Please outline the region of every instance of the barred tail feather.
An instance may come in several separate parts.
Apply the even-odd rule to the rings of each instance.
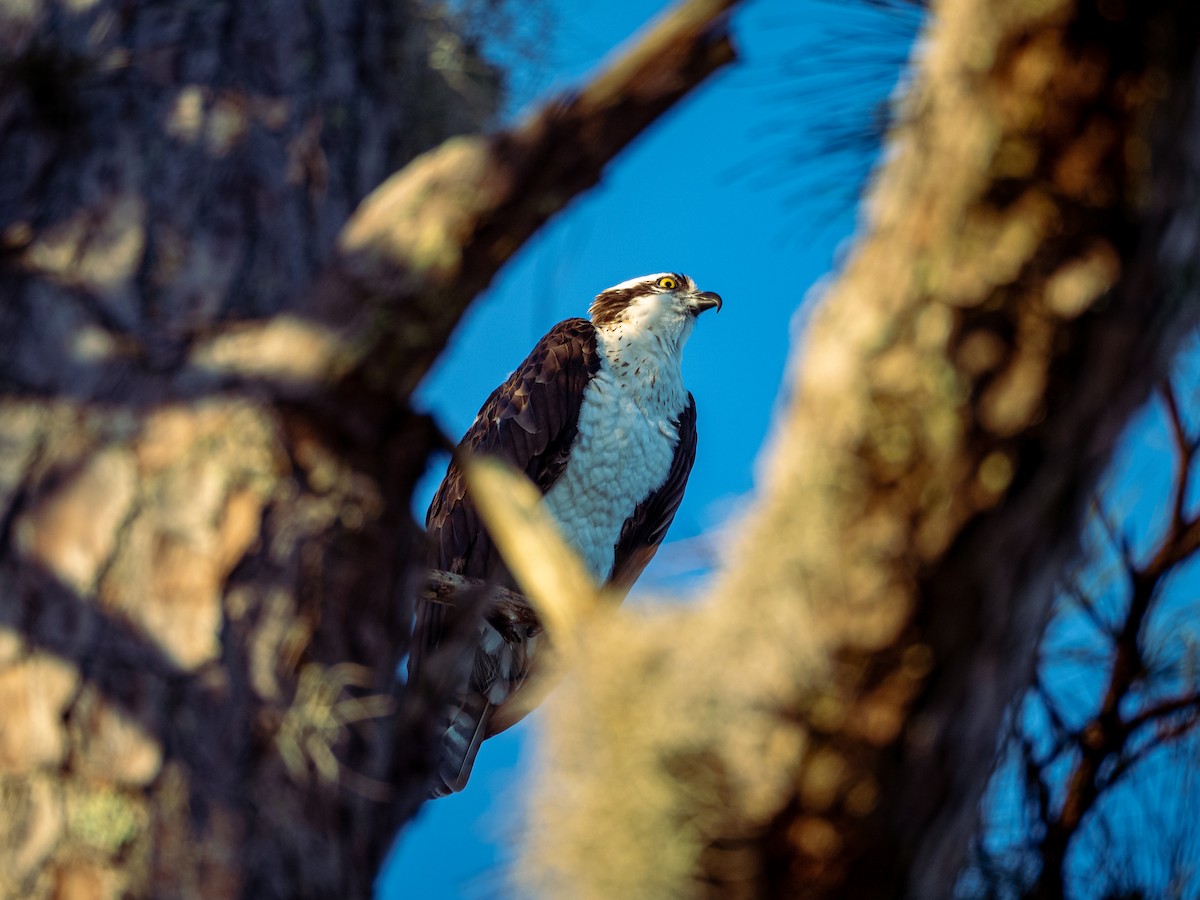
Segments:
[[[535,621],[529,612],[530,621],[515,619],[501,611],[480,622],[471,656],[471,669],[454,700],[445,707],[438,723],[441,734],[436,780],[430,796],[437,797],[461,791],[466,785],[482,742],[497,730],[491,726],[495,718],[502,729],[515,721],[509,700],[520,688],[528,672],[532,655],[537,645],[540,632],[529,633]]]
[[[489,723],[497,707],[480,694],[472,691],[463,697],[460,704],[447,708],[442,722],[443,732],[436,778],[430,793],[431,799],[462,791],[468,781],[480,746],[487,735]]]

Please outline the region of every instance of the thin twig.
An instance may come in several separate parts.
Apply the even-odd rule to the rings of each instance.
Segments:
[[[1152,706],[1144,708],[1123,722],[1127,736],[1131,734],[1144,726],[1185,711],[1190,712],[1194,715],[1200,711],[1200,691],[1194,691],[1185,695],[1164,700]]]
[[[1164,381],[1160,389],[1167,411],[1176,450],[1176,471],[1172,518],[1173,523],[1176,527],[1182,522],[1184,507],[1189,481],[1191,464],[1194,451],[1194,441],[1187,433],[1172,384],[1169,379]]]

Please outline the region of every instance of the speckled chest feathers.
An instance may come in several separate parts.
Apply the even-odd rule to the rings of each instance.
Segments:
[[[596,328],[601,364],[585,389],[579,413],[578,430],[565,471],[546,496],[546,503],[598,581],[608,578],[614,562],[614,548],[625,522],[646,497],[665,482],[678,440],[678,419],[688,401],[680,367],[682,344],[678,334],[640,327],[638,323],[623,321]]]

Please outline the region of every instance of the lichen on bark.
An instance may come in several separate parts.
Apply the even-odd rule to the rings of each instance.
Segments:
[[[732,530],[726,561],[694,608],[615,620],[591,636],[578,673],[553,708],[521,874],[536,890],[580,896],[921,896],[948,895],[968,837],[1004,706],[1027,674],[1058,566],[1072,551],[1082,503],[1126,419],[1161,373],[1181,327],[1197,310],[1197,283],[1175,278],[1184,255],[1164,235],[1189,231],[1195,172],[1187,151],[1198,117],[1195,13],[1185,3],[1111,4],[1074,0],[1020,3],[947,0],[934,5],[912,89],[904,100],[855,250],[814,312],[752,511]]]

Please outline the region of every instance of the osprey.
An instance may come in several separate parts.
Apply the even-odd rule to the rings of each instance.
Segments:
[[[700,312],[723,305],[718,294],[699,291],[691,278],[681,274],[661,273],[625,281],[598,294],[589,309],[590,320],[570,318],[552,328],[504,383],[489,395],[459,446],[462,451],[500,457],[523,472],[542,490],[545,504],[596,581],[626,592],[654,555],[678,509],[696,453],[696,406],[681,377],[681,353]],[[526,711],[511,703],[529,672],[543,632],[534,619],[519,624],[493,613],[480,622],[469,670],[444,715],[435,797],[463,789],[482,741],[515,723]],[[433,567],[511,587],[516,587],[481,523],[467,491],[462,470],[452,461],[426,515]],[[410,669],[418,678],[423,658],[441,642],[445,626],[443,605],[423,601],[418,608]]]

